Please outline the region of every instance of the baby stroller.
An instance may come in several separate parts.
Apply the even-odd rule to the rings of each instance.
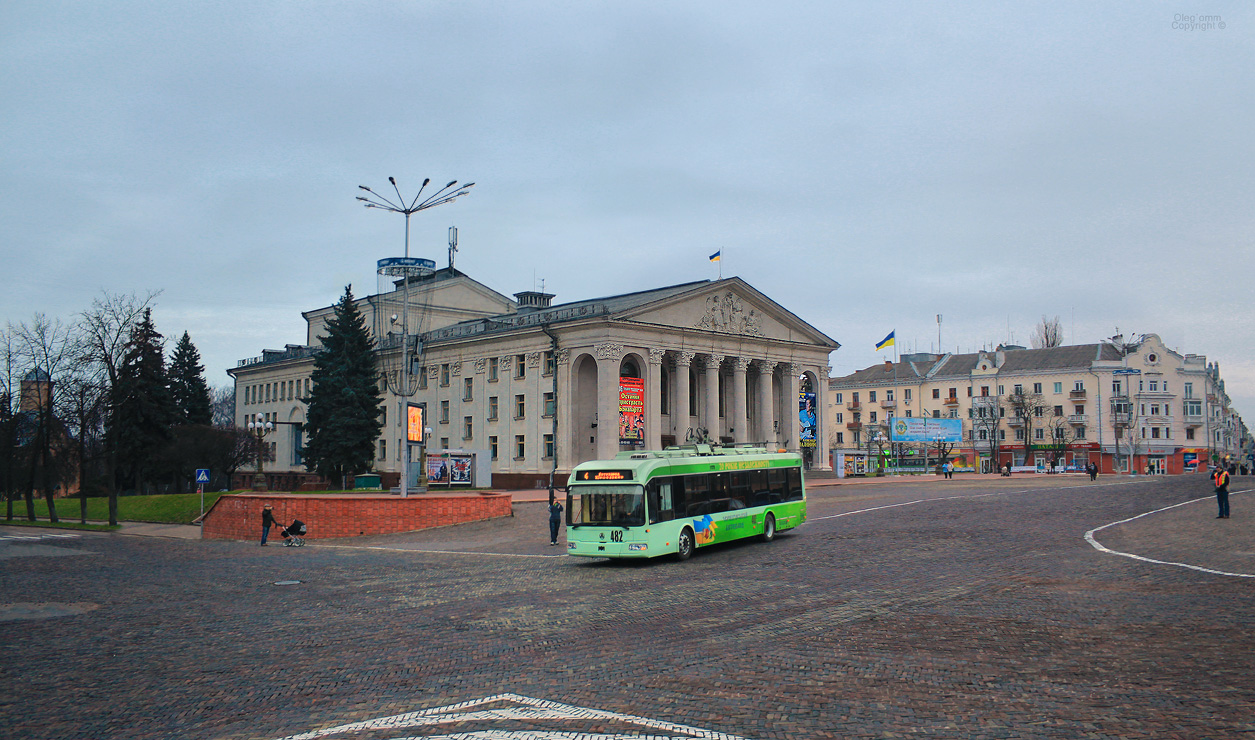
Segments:
[[[305,542],[303,535],[305,535],[307,530],[305,524],[296,518],[289,526],[282,528],[281,533],[285,541],[283,546],[287,547],[294,546],[299,547],[304,546]]]

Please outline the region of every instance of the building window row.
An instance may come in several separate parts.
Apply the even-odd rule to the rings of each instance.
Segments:
[[[243,387],[243,396],[242,405],[252,405],[261,403],[296,400],[302,389],[302,380],[291,380],[260,384],[254,384]],[[310,379],[306,377],[303,381],[304,393],[302,397],[308,397],[310,390]]]

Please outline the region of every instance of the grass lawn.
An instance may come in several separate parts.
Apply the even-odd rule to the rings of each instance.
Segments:
[[[190,524],[200,515],[201,495],[196,493],[182,494],[139,496],[118,496],[118,520],[179,524]],[[55,499],[55,506],[58,517],[62,522],[78,522],[80,515],[80,502],[78,498]],[[108,521],[108,499],[103,497],[87,498],[87,519],[95,521]],[[37,498],[34,503],[35,516],[40,520],[48,520],[48,504],[41,498]],[[14,502],[14,519],[25,519],[27,513],[24,499]],[[205,492],[204,497],[206,511],[224,494],[217,492]]]
[[[192,524],[201,514],[201,495],[196,493],[118,497],[118,521],[128,521],[175,524]],[[79,521],[81,504],[78,498],[55,499],[55,507],[60,523],[68,525]],[[87,501],[87,517],[89,521],[108,522],[108,499],[104,497],[89,497]],[[27,513],[24,499],[18,499],[13,502],[14,521],[4,519],[4,503],[0,501],[0,524],[25,522]],[[42,523],[46,526],[48,519],[47,503],[43,498],[36,498],[34,502],[36,524]],[[381,492],[377,490],[359,490],[355,491],[301,491],[280,493],[308,494],[349,493],[367,494]],[[204,497],[204,507],[207,512],[224,492],[205,492]],[[101,525],[80,525],[80,529]],[[250,491],[234,491],[228,493],[250,493]],[[464,491],[481,489],[454,489]]]

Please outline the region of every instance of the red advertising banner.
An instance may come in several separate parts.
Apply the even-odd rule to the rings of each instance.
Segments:
[[[621,442],[644,443],[644,380],[639,378],[621,377],[619,395],[620,416],[619,423],[619,436]]]

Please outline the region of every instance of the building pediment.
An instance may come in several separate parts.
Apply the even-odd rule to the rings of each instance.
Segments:
[[[738,278],[730,278],[716,282],[699,285],[688,291],[615,313],[613,319],[674,328],[694,329],[735,336],[812,344],[837,349],[838,343]]]

